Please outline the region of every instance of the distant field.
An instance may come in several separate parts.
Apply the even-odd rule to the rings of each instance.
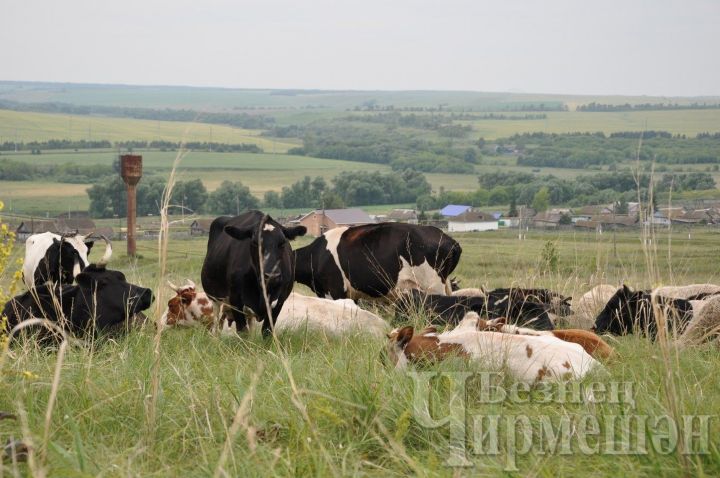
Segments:
[[[607,134],[620,131],[662,130],[676,134],[695,135],[702,132],[720,131],[720,110],[645,111],[596,113],[586,112],[547,112],[547,119],[541,120],[490,120],[458,121],[458,123],[469,124],[473,127],[472,135],[492,139],[507,137],[517,133],[532,132],[558,133],[581,132],[603,132]]]
[[[67,115],[0,110],[0,143],[7,141],[43,141],[51,139],[128,141],[126,140],[161,140],[177,142],[186,141],[215,142],[237,144],[243,143],[256,144],[268,152],[284,153],[290,148],[300,145],[299,141],[286,139],[278,140],[261,137],[259,130],[247,130],[228,126],[197,123],[176,122],[90,116]]]
[[[718,97],[695,97],[604,96],[590,95],[556,95],[537,93],[484,92],[470,91],[431,91],[293,90],[247,89],[171,86],[149,86],[0,82],[0,98],[14,101],[33,102],[59,102],[86,105],[128,106],[154,108],[194,109],[204,111],[229,111],[246,108],[251,108],[270,114],[279,110],[325,111],[350,109],[370,102],[383,106],[392,105],[396,107],[419,107],[472,108],[476,110],[492,110],[532,103],[543,103],[547,105],[565,102],[572,111],[579,104],[594,102],[613,104],[666,103],[688,104],[694,102],[717,103]]]

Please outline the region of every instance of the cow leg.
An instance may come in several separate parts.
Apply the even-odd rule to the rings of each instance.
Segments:
[[[243,309],[244,309],[245,305],[242,299],[242,294],[234,292],[235,288],[233,288],[229,296],[230,310],[230,317],[235,324],[237,332],[241,332],[247,330],[247,319]]]

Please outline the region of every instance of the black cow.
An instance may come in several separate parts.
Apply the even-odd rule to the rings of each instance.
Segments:
[[[294,257],[288,241],[305,234],[307,229],[303,226],[288,228],[284,227],[267,215],[259,211],[250,211],[235,217],[219,217],[211,223],[207,251],[202,270],[201,277],[204,291],[213,298],[230,306],[230,323],[235,322],[238,330],[245,330],[247,326],[245,307],[263,321],[263,333],[269,333],[276,318],[292,289],[294,280]],[[268,316],[262,284],[261,265],[257,254],[262,241],[264,280],[267,292],[267,297],[271,310],[271,317]]]
[[[467,312],[475,312],[483,317],[494,318],[505,317],[510,324],[528,327],[538,330],[553,330],[554,326],[548,311],[550,306],[526,300],[512,300],[506,295],[502,299],[467,296],[447,296],[426,294],[416,290],[412,290],[402,295],[396,302],[396,311],[402,314],[408,314],[425,311],[440,319],[439,325],[451,324],[455,325],[464,317]]]
[[[412,315],[416,313],[428,312],[431,316],[440,318],[443,324],[456,324],[461,321],[467,313],[473,311],[483,316],[487,315],[487,305],[485,297],[465,296],[448,296],[433,294],[426,294],[416,289],[412,289],[399,296],[395,303],[396,312],[405,315]]]
[[[565,317],[572,314],[570,303],[573,298],[564,296],[548,289],[528,288],[497,288],[487,293],[488,297],[499,301],[508,296],[512,302],[517,303],[525,301],[549,305],[549,311],[557,315]]]
[[[458,264],[462,249],[456,241],[435,227],[393,223],[380,223],[351,227],[340,227],[329,230],[310,244],[295,251],[296,263],[295,280],[308,286],[319,296],[335,299],[382,298],[396,290],[417,289],[436,294],[450,294],[449,276]]]
[[[128,283],[123,273],[106,269],[105,266],[90,264],[76,278],[77,285],[44,284],[12,299],[5,306],[1,314],[8,318],[7,328],[11,328],[23,321],[32,318],[45,318],[78,336],[93,335],[99,332],[111,331],[127,323],[128,319],[150,307],[153,300],[152,290]]]
[[[613,296],[596,318],[593,330],[597,333],[610,333],[616,335],[632,334],[636,328],[642,336],[646,334],[654,340],[657,333],[657,322],[655,312],[652,303],[652,297],[650,293],[643,291],[633,291],[624,284]],[[675,331],[679,333],[683,331],[692,317],[692,306],[689,301],[682,299],[675,299],[657,296],[656,300],[666,318],[667,327],[670,332]]]

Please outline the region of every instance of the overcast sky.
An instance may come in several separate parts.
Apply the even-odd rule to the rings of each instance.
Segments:
[[[0,15],[0,79],[48,81],[241,87],[349,89],[414,89],[508,91],[581,94],[720,95],[720,0],[613,0],[595,1],[571,0],[363,0],[359,1],[303,0],[112,0],[1,0]]]

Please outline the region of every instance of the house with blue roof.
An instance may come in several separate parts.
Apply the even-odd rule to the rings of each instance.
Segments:
[[[446,206],[440,210],[440,214],[445,217],[455,217],[460,215],[472,209],[472,207],[468,205],[451,205]]]

